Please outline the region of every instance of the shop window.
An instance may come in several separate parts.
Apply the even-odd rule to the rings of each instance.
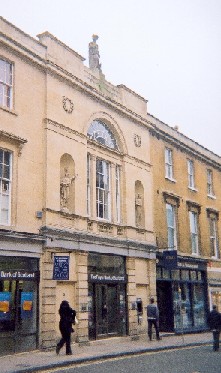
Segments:
[[[172,279],[175,280],[180,280],[180,270],[174,270],[170,271],[172,272]]]
[[[12,81],[13,73],[13,69],[12,64],[2,59],[0,59],[0,106],[2,106],[11,109],[12,107],[12,86],[13,82]]]
[[[197,281],[197,272],[195,271],[191,271],[190,274],[192,282],[193,281]]]
[[[182,280],[187,280],[188,282],[189,278],[189,271],[187,270],[182,270],[181,272],[182,276]]]
[[[173,180],[173,165],[172,150],[168,148],[165,148],[165,177],[171,180]]]
[[[162,278],[165,279],[170,279],[170,275],[172,273],[168,270],[164,268],[162,268]]]
[[[3,225],[9,225],[10,223],[10,213],[11,191],[11,153],[7,151],[0,149],[0,224]]]
[[[217,290],[211,290],[210,307],[210,309],[212,309],[212,305],[216,305],[219,313],[220,311],[221,313],[221,292]]]

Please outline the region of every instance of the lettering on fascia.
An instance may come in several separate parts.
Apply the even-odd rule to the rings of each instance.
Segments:
[[[3,278],[33,278],[35,277],[35,273],[34,272],[32,273],[23,272],[17,271],[13,272],[9,271],[8,272],[2,271],[0,272],[1,276],[0,277]]]

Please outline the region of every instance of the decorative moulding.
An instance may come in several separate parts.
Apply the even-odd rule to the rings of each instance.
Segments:
[[[73,104],[72,100],[64,96],[63,97],[62,101],[63,105],[63,109],[69,114],[71,114],[72,113],[74,108],[74,104]]]

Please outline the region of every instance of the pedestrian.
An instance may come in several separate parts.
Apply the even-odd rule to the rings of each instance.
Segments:
[[[152,339],[152,328],[153,326],[155,327],[156,335],[156,339],[159,341],[161,339],[159,335],[159,311],[158,306],[154,303],[154,299],[152,296],[150,299],[150,303],[147,307],[147,312],[148,330],[148,334],[150,342]]]
[[[221,326],[221,315],[217,310],[217,309],[216,305],[213,305],[213,309],[212,310],[209,314],[208,319],[208,325],[213,334],[213,349],[214,351],[218,351],[219,349],[219,341]]]
[[[62,345],[66,344],[66,355],[72,355],[71,346],[71,334],[74,330],[71,324],[75,324],[76,312],[76,311],[71,308],[68,301],[65,300],[61,302],[59,310],[60,318],[59,327],[61,334],[62,337],[56,347],[56,353],[58,356],[60,349],[64,346]]]

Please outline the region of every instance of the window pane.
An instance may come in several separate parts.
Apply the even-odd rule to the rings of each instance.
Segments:
[[[114,149],[118,150],[118,146],[115,138],[112,132],[108,126],[104,123],[98,120],[94,120],[96,121],[93,121],[88,131],[87,136],[91,139],[95,141],[96,141],[102,145],[104,145],[112,149]]]
[[[109,164],[106,162],[102,160],[97,160],[96,169],[97,170],[96,177],[96,186],[97,212],[97,217],[102,218],[108,219],[109,217],[109,200],[110,196],[109,183]]]
[[[10,153],[6,151],[0,150],[0,220],[1,224],[9,224],[9,219],[10,199],[10,167],[11,155]]]

